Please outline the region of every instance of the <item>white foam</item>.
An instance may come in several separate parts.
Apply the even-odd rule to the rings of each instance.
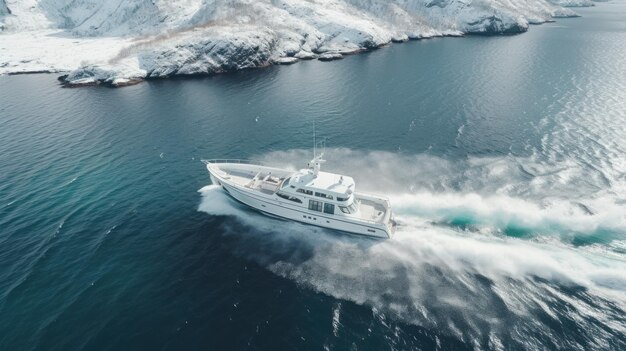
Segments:
[[[341,303],[337,302],[333,308],[332,326],[333,330],[333,334],[336,338],[338,336],[339,326],[340,328],[340,323]]]
[[[596,213],[590,214],[575,203],[561,199],[545,199],[538,203],[523,199],[502,195],[485,196],[475,193],[442,193],[422,192],[415,194],[407,194],[392,197],[392,202],[397,213],[425,217],[435,221],[447,221],[461,219],[465,219],[473,224],[486,225],[497,231],[504,230],[508,228],[530,231],[540,234],[561,233],[568,231],[591,235],[596,233],[600,230],[626,231],[626,220],[624,216],[624,207],[606,198],[587,200],[588,206],[598,209]]]
[[[199,206],[198,210],[204,212],[216,215],[234,215],[243,214],[228,198],[219,185],[208,185],[197,191],[202,195],[202,200]]]

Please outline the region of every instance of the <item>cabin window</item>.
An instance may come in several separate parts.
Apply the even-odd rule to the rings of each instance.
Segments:
[[[286,188],[289,184],[290,180],[290,178],[286,178],[288,179],[285,179],[283,183],[282,188]]]
[[[299,198],[282,193],[276,193],[276,195],[284,199],[299,203],[303,203],[302,202]]]
[[[337,197],[337,201],[343,202],[348,200],[350,198],[348,197],[344,198],[340,197]]]
[[[307,190],[299,188],[298,190],[297,188],[297,192],[299,193],[303,193],[309,195],[313,195],[313,192],[311,190]]]
[[[308,208],[315,211],[322,212],[322,204],[324,203],[317,201],[313,200],[309,200],[309,206]]]
[[[324,198],[332,200],[333,198],[333,196],[332,195],[324,194],[326,193],[315,192],[315,196]]]
[[[325,203],[324,204],[324,213],[333,214],[334,214],[334,210],[335,206],[333,204]]]
[[[350,212],[348,208],[347,207],[339,206],[340,209],[343,213],[350,214]]]

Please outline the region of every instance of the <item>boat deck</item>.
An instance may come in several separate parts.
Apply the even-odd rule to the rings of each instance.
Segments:
[[[219,171],[224,178],[229,180],[237,185],[249,188],[268,195],[275,194],[285,177],[277,178],[275,176],[273,180],[254,179],[260,172],[252,171],[248,171],[230,170],[226,171],[219,169]]]
[[[360,218],[365,220],[377,222],[383,222],[387,209],[383,203],[377,202],[367,199],[359,199],[360,203],[359,208]]]
[[[250,176],[250,177],[239,175],[229,174],[228,179],[238,185],[243,186],[247,186],[252,180],[254,176],[255,175]]]

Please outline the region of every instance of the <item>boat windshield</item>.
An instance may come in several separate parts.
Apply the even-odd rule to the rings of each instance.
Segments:
[[[286,188],[289,184],[291,177],[288,178],[284,180],[281,188]]]
[[[350,213],[356,213],[358,210],[358,205],[359,205],[356,200],[349,206],[348,207],[350,211]]]

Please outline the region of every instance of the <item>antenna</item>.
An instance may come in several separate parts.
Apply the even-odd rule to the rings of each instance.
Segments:
[[[313,142],[314,148],[313,150],[314,156],[312,160],[309,164],[309,168],[313,173],[314,177],[318,177],[317,176],[320,170],[320,164],[324,162],[323,157],[325,150],[325,138],[320,142],[322,150],[320,156],[317,156],[317,146],[316,135],[315,120],[313,120]]]
[[[313,157],[315,160],[316,154],[316,136],[315,123],[315,119],[313,122],[313,135],[314,149],[314,153]]]

